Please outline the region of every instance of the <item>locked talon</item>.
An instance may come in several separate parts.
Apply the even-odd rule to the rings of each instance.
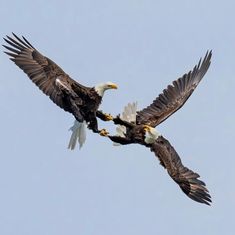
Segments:
[[[106,136],[110,133],[104,129],[103,129],[99,132],[100,136]]]
[[[110,114],[103,114],[105,115],[105,119],[106,121],[110,121],[113,120],[113,116]]]

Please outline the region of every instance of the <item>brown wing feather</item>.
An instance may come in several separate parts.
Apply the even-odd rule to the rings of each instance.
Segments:
[[[169,85],[153,102],[152,104],[137,113],[137,124],[146,124],[155,127],[166,119],[179,109],[180,109],[190,96],[193,92],[207,71],[209,67],[211,62],[212,51],[209,52],[207,52],[201,64],[201,59],[196,67],[194,69],[177,80],[173,81],[173,85]]]
[[[56,64],[48,58],[44,56],[31,45],[25,38],[21,39],[17,36],[13,34],[15,38],[7,36],[4,40],[8,43],[9,46],[3,45],[8,51],[4,53],[9,55],[11,60],[26,73],[33,83],[35,83],[43,93],[49,96],[53,102],[66,111],[68,111],[68,108],[64,102],[61,87],[56,84],[56,78],[60,79],[61,83],[63,83],[71,93],[75,90],[75,91],[79,96],[79,92],[83,93],[87,91],[87,87],[83,86],[72,79]]]
[[[167,169],[168,173],[171,177],[180,187],[185,194],[190,198],[198,202],[210,205],[211,201],[211,198],[204,182],[198,179],[200,176],[196,173],[184,166],[183,165],[179,156],[175,150],[171,145],[164,137],[160,136],[151,147],[151,151],[155,153],[155,154],[159,159],[161,164]]]

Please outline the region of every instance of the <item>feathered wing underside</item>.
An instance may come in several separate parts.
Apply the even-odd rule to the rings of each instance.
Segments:
[[[204,182],[198,179],[200,176],[196,173],[189,169],[183,165],[179,156],[175,150],[171,145],[164,137],[160,136],[151,147],[151,151],[155,153],[155,154],[159,159],[161,164],[167,169],[168,173],[171,177],[180,187],[185,194],[190,198],[198,202],[210,205],[211,201],[211,198]]]
[[[124,110],[121,115],[120,118],[125,121],[132,123],[135,123],[136,121],[137,106],[137,102],[132,102],[134,103],[128,103],[128,105],[124,107]],[[126,131],[126,127],[122,125],[118,125],[116,128],[117,136],[121,137],[125,137]],[[114,146],[119,146],[120,144],[114,142]]]
[[[75,119],[74,124],[69,130],[73,131],[72,132],[69,143],[68,148],[69,149],[74,150],[78,141],[79,144],[79,148],[81,149],[86,140],[86,123],[85,121],[81,123],[76,120]]]
[[[22,39],[14,34],[14,38],[8,36],[4,39],[9,45],[3,45],[8,51],[4,52],[9,55],[11,60],[26,73],[33,83],[35,83],[43,93],[49,96],[53,102],[66,111],[68,111],[64,102],[62,93],[63,89],[70,91],[82,90],[82,92],[86,92],[87,88],[78,83],[72,79],[57,65],[53,61],[48,58],[44,56],[38,51],[23,37]]]
[[[196,65],[190,73],[185,74],[180,78],[174,81],[172,85],[170,85],[154,100],[152,104],[137,113],[137,124],[146,124],[155,127],[166,119],[179,109],[180,109],[190,96],[193,92],[207,71],[210,65],[211,61],[212,51],[207,52],[202,62],[200,58],[198,65]]]
[[[132,103],[128,103],[128,105],[124,107],[124,110],[121,116],[121,119],[125,121],[127,121],[131,123],[135,123],[136,121],[137,104],[137,103],[138,102],[134,102]]]

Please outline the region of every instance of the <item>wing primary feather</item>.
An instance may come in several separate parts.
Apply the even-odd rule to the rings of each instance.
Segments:
[[[5,38],[4,39],[7,43],[15,48],[17,48],[19,51],[18,50],[18,54],[20,50],[23,50],[25,48],[17,42],[11,38],[7,36],[10,40],[9,40]]]
[[[25,41],[27,44],[23,43],[26,45],[28,44],[28,46],[34,49],[35,49],[31,43],[23,36],[22,37]],[[21,40],[20,40],[20,41],[24,42]]]
[[[42,90],[45,95],[49,96],[51,100],[61,108],[67,111],[71,112],[70,108],[66,103],[60,87],[57,86],[55,82],[58,77],[62,83],[66,84],[69,88],[73,87],[76,92],[81,92],[78,94],[86,94],[90,88],[83,86],[75,81],[71,78],[56,64],[51,60],[43,55],[33,47],[31,43],[24,37],[22,35],[22,39],[12,32],[13,36],[11,37],[7,35],[4,39],[7,44],[2,46],[7,49],[6,53],[14,63],[26,73],[32,82],[33,82]],[[76,99],[79,101],[79,97]]]
[[[11,57],[14,57],[15,55],[15,54],[5,51],[4,52],[4,53]]]
[[[21,43],[19,43],[11,38],[9,36],[8,38],[13,41],[15,41],[13,42],[19,44],[17,45],[22,45],[22,43],[24,47],[25,46],[27,48],[33,48],[31,44],[29,45],[19,38],[17,35],[12,32],[13,36]]]
[[[212,51],[207,51],[207,52],[203,60],[201,58],[197,65],[193,69],[176,80],[170,85],[165,89],[163,91],[151,104],[142,110],[137,112],[137,124],[147,124],[153,127],[155,127],[172,115],[175,112],[182,107],[187,100],[191,95],[197,86],[204,76],[208,69],[211,63]]]
[[[208,191],[204,182],[198,179],[200,176],[196,173],[189,169],[183,165],[179,156],[175,150],[171,145],[168,140],[166,140],[163,136],[159,136],[155,142],[151,147],[151,151],[155,153],[155,154],[159,159],[161,164],[166,168],[168,173],[173,180],[178,184],[181,189],[187,196],[195,201],[209,205],[212,201],[211,202],[211,197]]]

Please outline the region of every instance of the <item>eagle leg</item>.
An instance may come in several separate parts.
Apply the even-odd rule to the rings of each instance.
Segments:
[[[89,121],[88,128],[90,129],[95,133],[99,133],[100,131],[98,129],[98,123],[96,117],[95,116],[91,118],[90,119],[90,123]]]
[[[113,119],[114,124],[117,125],[122,125],[128,128],[132,128],[136,125],[134,124],[133,124],[127,121],[121,119],[119,114],[118,116],[117,116],[114,118]]]
[[[112,136],[108,135],[108,138],[114,142],[122,145],[125,145],[133,143],[131,140],[125,137],[117,136]]]
[[[113,118],[111,114],[107,114],[102,112],[102,110],[101,112],[100,110],[96,112],[96,116],[102,120],[105,121],[109,121],[113,120]]]
[[[104,129],[100,130],[98,130],[98,123],[96,118],[94,115],[93,119],[92,117],[90,123],[89,121],[88,128],[90,129],[95,133],[97,133],[101,135],[102,136],[106,136],[110,133]]]

